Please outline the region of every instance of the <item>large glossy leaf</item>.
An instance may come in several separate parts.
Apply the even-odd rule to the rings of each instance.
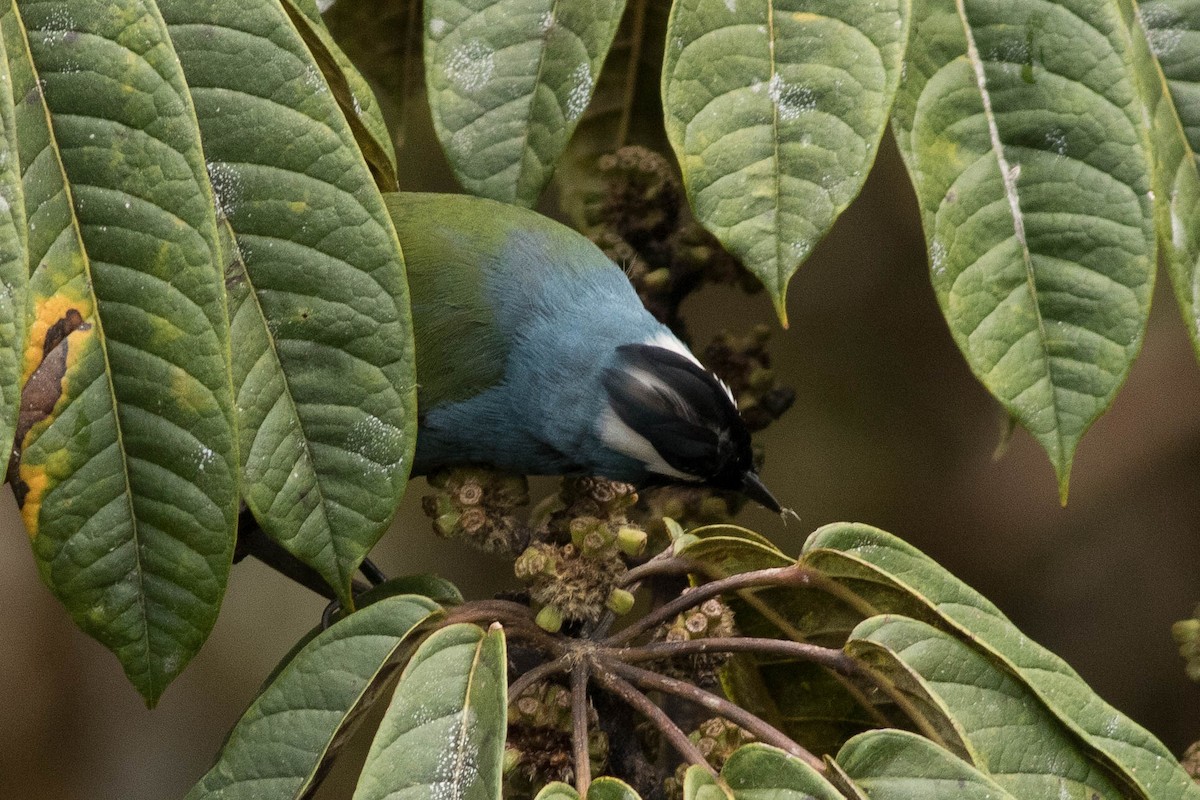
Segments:
[[[353,614],[314,637],[283,666],[234,727],[216,763],[187,796],[187,800],[288,800],[310,796],[337,741],[347,737],[359,713],[386,683],[386,677],[399,667],[415,644],[415,630],[440,615],[438,606],[424,597],[398,596],[384,599]]]
[[[25,205],[14,113],[13,90],[8,61],[3,41],[0,37],[0,453],[9,453],[18,421],[23,360],[28,326],[27,315],[29,266]]]
[[[1155,247],[1151,205],[1151,168],[1143,106],[1132,72],[1128,30],[1115,2],[1005,3],[992,0],[917,0],[906,73],[894,110],[897,138],[917,192],[929,248],[933,285],[952,334],[975,374],[1018,422],[1028,429],[1050,455],[1065,502],[1073,454],[1086,429],[1109,406],[1141,345],[1153,283]]]
[[[897,730],[878,730],[862,734],[850,740],[837,755],[837,763],[847,778],[853,780],[853,788],[870,800],[1017,800],[1014,796],[1005,791],[992,780],[969,764],[923,737]]]
[[[394,147],[377,100],[366,81],[335,41],[324,23],[314,0],[284,0],[283,6],[308,48],[346,119],[381,191],[392,192],[398,190],[397,169]]]
[[[909,0],[887,0],[869,3],[839,0],[677,0],[672,10],[662,77],[662,93],[668,135],[680,162],[688,195],[697,217],[769,290],[781,320],[786,325],[785,294],[790,278],[862,186],[877,151],[899,79],[908,26]]]
[[[425,0],[425,47],[426,83],[436,131],[457,177],[471,193],[532,207],[549,180],[575,126],[587,106],[622,13],[625,0]]]
[[[246,502],[267,533],[321,573],[348,606],[351,575],[389,523],[405,485],[414,442],[415,388],[410,320],[403,263],[395,232],[351,130],[315,61],[277,0],[222,0],[205,3],[165,0],[160,3],[194,98],[221,213],[237,238],[232,272],[233,322],[239,343],[233,359]]]
[[[4,10],[4,36],[18,105],[16,118],[29,228],[32,313],[19,430],[20,462],[12,479],[42,576],[81,627],[115,652],[136,688],[152,704],[205,640],[221,602],[232,552],[237,497],[226,314],[217,256],[214,210],[193,109],[163,22],[152,5],[124,0],[117,2],[22,2]]]
[[[407,666],[372,744],[353,800],[446,800],[499,800],[507,714],[506,648],[503,632],[497,628],[487,633],[474,625],[460,624],[443,628],[428,638]]]
[[[1200,143],[1200,66],[1194,56],[1200,46],[1200,3],[1195,0],[1153,0],[1141,3],[1122,0],[1122,5],[1131,21],[1133,43],[1151,123],[1156,159],[1155,192],[1160,244],[1163,249],[1175,292],[1196,354],[1200,357],[1200,184],[1195,155]]]
[[[1084,800],[1118,800],[1129,796],[1086,754],[1081,741],[1058,722],[1024,683],[968,644],[925,623],[903,617],[884,615],[868,619],[855,629],[846,649],[884,682],[894,686],[933,729],[955,729],[966,752],[961,754],[1015,797],[1060,797]]]
[[[1056,716],[1085,739],[1103,760],[1154,800],[1200,799],[1200,788],[1193,784],[1171,754],[1155,737],[1099,698],[1065,662],[1026,637],[991,603],[919,551],[890,534],[862,524],[837,523],[818,530],[807,540],[802,561],[847,587],[877,607],[890,610],[900,597],[905,598],[906,613],[952,630],[989,653],[992,658],[1018,674]]]

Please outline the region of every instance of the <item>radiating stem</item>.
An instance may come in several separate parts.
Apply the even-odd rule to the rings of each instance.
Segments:
[[[777,747],[802,760],[820,772],[824,772],[826,768],[822,760],[784,734],[755,715],[726,699],[683,681],[616,661],[605,662],[605,666],[621,677],[626,678],[641,687],[659,690],[677,696],[702,707],[740,726],[761,742]]]
[[[782,656],[817,663],[845,675],[857,674],[861,671],[857,663],[841,650],[785,640],[748,637],[714,637],[676,642],[654,642],[639,646],[608,650],[607,656],[623,662],[634,662],[708,653],[725,653],[748,652]]]
[[[522,674],[511,683],[508,688],[508,697],[510,702],[517,700],[532,685],[553,675],[565,672],[571,668],[572,660],[569,656],[561,656],[555,660],[543,663]]]
[[[586,662],[576,662],[571,672],[572,706],[572,739],[575,768],[575,787],[581,798],[586,797],[591,780],[588,734],[588,704],[587,691],[590,669]]]
[[[743,573],[716,580],[691,589],[674,600],[665,604],[629,626],[604,640],[602,644],[606,646],[615,646],[623,644],[674,618],[678,614],[701,604],[712,597],[752,587],[794,585],[810,582],[810,573],[798,564],[785,567],[766,569]]]
[[[635,687],[600,664],[593,661],[592,667],[596,681],[604,688],[619,698],[652,723],[684,760],[691,764],[702,766],[716,778],[717,773],[698,748],[668,715]]]

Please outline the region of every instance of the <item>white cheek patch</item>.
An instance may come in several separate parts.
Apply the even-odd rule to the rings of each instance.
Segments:
[[[728,386],[700,363],[693,353],[674,335],[666,331],[660,331],[644,342],[646,345],[658,347],[671,351],[683,356],[710,375],[717,381],[736,410],[737,402]]]
[[[597,423],[598,434],[606,446],[641,463],[650,472],[681,480],[694,482],[702,479],[671,467],[648,439],[639,434],[621,420],[617,414],[610,406],[606,406]]]

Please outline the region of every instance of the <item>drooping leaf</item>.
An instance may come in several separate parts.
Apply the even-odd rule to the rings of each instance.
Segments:
[[[838,523],[814,531],[805,545],[802,561],[885,611],[899,605],[898,597],[904,597],[905,613],[957,632],[1021,678],[1062,722],[1083,737],[1101,759],[1154,800],[1200,800],[1200,788],[1190,781],[1170,752],[1155,737],[1098,697],[1064,661],[1025,637],[995,606],[915,548],[892,535],[866,525]]]
[[[18,148],[12,80],[2,37],[0,37],[0,449],[2,453],[10,452],[18,421],[23,357],[26,349],[29,264],[25,205]]]
[[[721,771],[721,777],[732,793],[734,800],[843,800],[843,796],[811,766],[779,749],[761,744],[750,744],[742,747],[730,755]]]
[[[898,142],[916,189],[928,244],[934,289],[955,340],[979,380],[1048,452],[1065,502],[1073,454],[1083,433],[1109,406],[1141,345],[1152,290],[1155,247],[1151,202],[1151,166],[1144,109],[1132,71],[1129,32],[1114,2],[1000,3],[989,0],[917,0],[905,78],[898,95],[894,117]]]
[[[459,624],[446,627],[429,636],[407,665],[370,750],[353,800],[390,800],[403,797],[407,800],[499,800],[507,716],[506,648],[502,630],[485,631],[473,625]]]
[[[1130,796],[1090,759],[1083,744],[1044,707],[1033,691],[986,655],[954,637],[923,622],[890,615],[870,617],[855,629],[845,649],[885,682],[893,685],[934,730],[953,730],[959,738],[954,747],[955,753],[969,761],[1015,797],[1066,797],[1093,800],[1118,800]]]
[[[923,737],[899,730],[875,730],[850,739],[837,755],[837,763],[859,791],[870,800],[1017,800],[1014,796],[1005,791],[992,780],[969,764]]]
[[[371,170],[380,192],[393,192],[398,190],[397,167],[394,147],[377,100],[365,79],[335,41],[326,27],[314,0],[284,0],[283,6],[306,45],[353,132],[357,143]]]
[[[440,615],[440,608],[428,599],[415,596],[392,596],[354,613],[314,637],[283,666],[234,727],[215,764],[187,795],[187,800],[280,800],[309,797],[337,743],[349,735],[360,715],[415,646],[415,631]]]
[[[621,16],[626,0],[426,0],[424,45],[427,89],[437,134],[459,181],[472,193],[531,207],[545,188],[575,126],[587,106]]]
[[[1135,61],[1150,119],[1150,128],[1156,159],[1154,191],[1159,239],[1175,292],[1195,352],[1200,358],[1200,176],[1197,171],[1196,152],[1200,144],[1200,68],[1193,57],[1200,43],[1200,4],[1194,0],[1151,0],[1139,3],[1122,0],[1122,8],[1130,19]]]
[[[676,0],[671,15],[661,81],[667,133],[681,165],[688,196],[698,219],[765,285],[785,326],[787,282],[859,190],[874,159],[898,85],[908,28],[909,0],[867,3],[838,0]]]
[[[115,652],[134,686],[152,704],[203,643],[217,615],[232,555],[237,496],[227,325],[217,250],[214,208],[192,105],[162,19],[153,6],[131,0],[70,4],[48,1],[6,4],[2,28],[13,82],[29,232],[32,319],[24,359],[24,386],[18,435],[19,463],[12,478],[42,577],[84,630]]]
[[[163,0],[161,6],[193,94],[221,214],[233,231],[243,268],[232,268],[233,325],[239,344],[234,356],[244,499],[266,532],[299,558],[319,571],[348,607],[351,576],[391,519],[408,477],[415,432],[415,385],[409,307],[401,253],[393,227],[350,128],[319,69],[282,7],[273,0],[221,0],[205,3]]]

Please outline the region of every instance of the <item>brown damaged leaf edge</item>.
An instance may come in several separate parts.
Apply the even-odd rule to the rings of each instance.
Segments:
[[[67,371],[69,340],[70,336],[77,331],[89,331],[93,326],[85,322],[81,313],[76,308],[71,308],[47,330],[44,338],[42,359],[22,390],[19,414],[13,448],[7,468],[7,480],[11,485],[19,507],[23,507],[30,488],[18,473],[23,444],[26,436],[35,425],[50,416],[63,393],[63,381]]]

